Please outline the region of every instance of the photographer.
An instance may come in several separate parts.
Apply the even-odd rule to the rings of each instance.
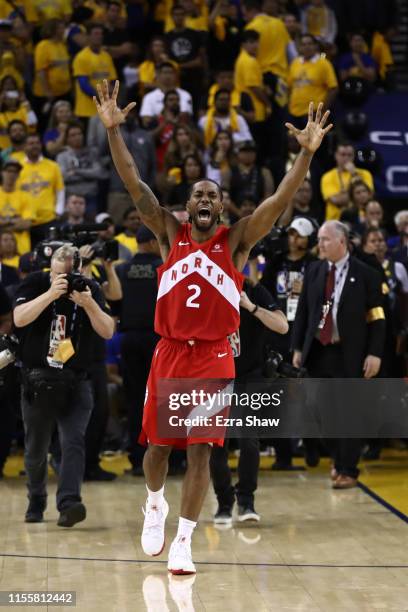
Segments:
[[[106,312],[103,294],[93,281],[84,279],[78,272],[81,263],[78,249],[70,245],[64,245],[56,250],[52,256],[50,272],[35,272],[25,278],[15,295],[14,322],[19,331],[20,345],[20,356],[23,366],[23,400],[22,407],[25,432],[25,463],[28,479],[29,505],[26,514],[26,522],[41,522],[46,505],[47,452],[54,427],[57,422],[61,442],[62,460],[58,478],[57,507],[60,513],[58,526],[70,527],[86,518],[86,509],[81,500],[80,492],[85,461],[84,437],[92,406],[91,386],[87,376],[95,337],[111,338],[114,330],[114,322]]]
[[[89,372],[93,396],[93,408],[86,432],[85,441],[85,464],[84,481],[112,481],[116,479],[116,474],[103,469],[99,464],[99,456],[101,452],[109,415],[108,386],[106,364],[106,344],[104,339],[100,337],[95,337],[94,345]],[[85,245],[80,248],[80,252],[83,264],[82,273],[85,277],[93,279],[101,288],[106,299],[110,301],[116,301],[122,299],[122,288],[113,263],[108,253],[103,253],[109,257],[94,260],[94,252],[91,245]]]
[[[269,333],[268,343],[283,356],[284,361],[291,362],[292,358],[290,352],[290,342],[293,325],[302,288],[304,276],[307,268],[315,259],[310,250],[315,242],[315,228],[311,220],[306,217],[295,217],[287,229],[287,243],[281,252],[271,257],[267,257],[267,262],[261,282],[270,292],[282,311],[286,314],[289,325],[289,333],[285,336]],[[292,470],[292,445],[290,439],[281,438],[273,441],[276,453],[276,461],[272,469],[277,470]],[[307,456],[307,461],[313,464],[315,458]]]
[[[273,302],[272,295],[260,284],[255,284],[247,278],[243,286],[240,303],[241,325],[230,341],[235,356],[236,376],[236,383],[241,384],[259,381],[263,377],[264,363],[263,357],[267,330],[272,330],[280,334],[286,334],[288,330],[288,323],[285,316]],[[238,521],[259,521],[260,517],[254,509],[254,493],[257,487],[257,479],[259,467],[259,438],[239,438],[240,455],[238,467],[238,483],[233,487],[231,481],[231,474],[228,464],[228,444],[226,439],[223,447],[213,447],[210,463],[211,475],[218,502],[218,510],[214,517],[214,524],[232,524],[232,509],[236,497],[238,504]]]

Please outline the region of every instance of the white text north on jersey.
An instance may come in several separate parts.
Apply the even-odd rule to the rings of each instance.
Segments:
[[[197,250],[184,258],[176,262],[167,270],[162,275],[159,287],[157,299],[158,300],[169,292],[181,281],[192,274],[197,273],[211,285],[239,312],[240,294],[233,279],[217,264],[210,259],[203,251]]]

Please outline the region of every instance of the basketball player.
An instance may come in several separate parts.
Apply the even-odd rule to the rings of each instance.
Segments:
[[[325,126],[329,111],[322,116],[322,103],[314,116],[313,102],[309,107],[308,123],[303,131],[290,124],[285,124],[302,148],[293,167],[283,180],[274,194],[261,203],[252,215],[241,219],[229,229],[217,224],[223,208],[221,188],[214,182],[206,179],[194,183],[186,206],[191,222],[182,224],[167,210],[160,206],[151,189],[141,181],[137,167],[124,142],[119,127],[136,103],[132,103],[122,110],[117,107],[118,81],[110,95],[107,80],[97,87],[99,101],[94,99],[101,120],[107,130],[112,157],[118,172],[129,192],[144,224],[152,230],[158,240],[164,264],[158,271],[159,287],[155,318],[155,330],[161,337],[154,354],[148,382],[141,440],[148,443],[143,464],[148,495],[141,541],[144,552],[152,556],[160,555],[165,545],[165,522],[169,509],[163,494],[169,455],[172,448],[187,448],[187,471],[183,483],[178,531],[169,551],[168,570],[174,574],[192,574],[196,572],[191,555],[191,538],[209,486],[209,461],[212,444],[222,445],[224,440],[215,438],[204,439],[189,437],[185,440],[158,437],[156,424],[157,412],[157,382],[161,379],[191,378],[196,379],[234,379],[234,360],[227,336],[239,328],[239,302],[243,279],[242,270],[252,247],[269,232],[304,180],[313,155],[332,125]]]

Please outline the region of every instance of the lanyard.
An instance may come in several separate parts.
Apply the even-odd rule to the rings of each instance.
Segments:
[[[338,274],[336,275],[336,269],[335,272],[335,276],[338,276],[336,281],[335,279],[335,283],[334,287],[330,300],[331,305],[333,305],[336,291],[342,281],[344,275],[347,274],[348,269],[349,265],[349,259],[347,259],[347,260]],[[334,265],[335,267],[335,264],[331,264]]]
[[[70,325],[69,335],[66,337],[72,338],[74,333],[75,324],[77,316],[78,306],[79,305],[75,304]],[[56,304],[54,300],[53,305],[53,320],[57,320]]]

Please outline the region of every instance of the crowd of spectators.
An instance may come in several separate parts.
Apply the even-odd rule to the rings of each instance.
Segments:
[[[297,143],[284,133],[284,123],[288,120],[298,127],[305,125],[309,100],[334,110],[344,80],[359,78],[371,88],[390,89],[393,83],[393,61],[390,45],[398,19],[394,1],[366,0],[358,3],[345,0],[159,0],[53,0],[3,0],[0,7],[0,254],[2,282],[26,274],[31,261],[28,255],[56,224],[105,223],[99,239],[107,240],[115,236],[119,243],[119,262],[129,262],[137,251],[138,214],[110,159],[106,132],[98,118],[93,98],[100,80],[121,81],[120,105],[136,100],[137,104],[122,127],[123,137],[143,177],[165,205],[182,220],[191,183],[204,176],[220,182],[224,196],[223,222],[228,225],[251,212],[273,191],[298,154]],[[310,218],[316,227],[326,219],[340,219],[350,227],[356,249],[377,258],[390,293],[408,293],[408,210],[400,211],[393,221],[376,198],[372,173],[356,166],[354,148],[337,129],[312,164],[310,174],[278,223],[288,227],[296,215]],[[258,258],[259,265],[251,268],[259,277],[263,258]],[[12,267],[19,275],[8,274]]]

